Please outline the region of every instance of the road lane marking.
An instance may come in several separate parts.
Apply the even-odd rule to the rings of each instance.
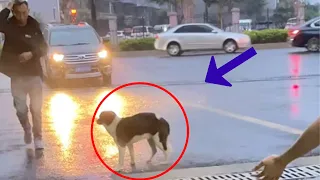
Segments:
[[[192,107],[201,109],[216,113],[220,115],[221,115],[248,122],[256,124],[267,127],[273,129],[280,130],[278,131],[286,132],[291,134],[300,135],[303,133],[303,130],[293,128],[276,123],[270,122],[269,121],[256,118],[248,116],[238,114],[227,111],[221,109],[205,106],[198,104],[190,104],[188,103],[184,105],[186,105]]]

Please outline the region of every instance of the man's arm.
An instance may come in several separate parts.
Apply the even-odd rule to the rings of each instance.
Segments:
[[[5,33],[7,28],[8,20],[8,18],[10,14],[13,4],[13,3],[10,2],[7,6],[7,7],[3,9],[0,13],[0,32]]]
[[[280,156],[280,160],[285,164],[288,164],[294,160],[300,157],[314,149],[318,146],[320,145],[320,116],[314,123],[309,126],[299,138],[294,145],[283,154]]]

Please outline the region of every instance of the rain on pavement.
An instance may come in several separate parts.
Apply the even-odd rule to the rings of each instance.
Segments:
[[[119,58],[113,59],[114,67],[113,82],[118,85],[134,81],[147,81],[162,85],[174,94],[183,104],[189,118],[190,128],[190,140],[186,153],[176,168],[182,168],[217,165],[257,161],[270,154],[280,153],[290,146],[304,129],[319,115],[319,61],[318,54],[306,53],[298,49],[258,50],[258,55],[225,76],[233,84],[231,88],[205,84],[204,80],[208,64],[210,59],[210,55],[184,56],[176,58],[162,57]],[[0,106],[1,110],[0,143],[0,179],[73,179],[77,178],[92,179],[112,176],[110,172],[104,167],[95,154],[90,137],[91,118],[96,107],[100,101],[113,88],[90,87],[53,90],[45,87],[45,96],[43,112],[43,125],[45,149],[43,153],[36,152],[34,157],[27,156],[23,142],[23,133],[16,117],[9,88],[10,84],[8,78],[0,76]],[[112,110],[122,117],[143,111],[152,111],[168,120],[172,128],[170,141],[173,145],[172,163],[177,159],[183,148],[186,136],[186,128],[184,119],[181,111],[177,104],[166,94],[160,90],[154,88],[137,86],[123,89],[109,97],[103,104],[99,110]],[[94,141],[100,155],[109,166],[114,167],[117,162],[117,148],[108,134],[102,127],[94,124]],[[159,166],[155,164],[163,159],[162,153],[158,151],[154,166],[147,166],[145,162],[149,158],[151,151],[146,142],[140,142],[135,146],[137,168],[133,172],[163,170],[169,166]],[[215,55],[219,67],[224,64],[236,55]],[[129,165],[129,156],[127,151],[126,156],[126,170],[129,174],[133,170]],[[267,127],[265,121],[283,125],[277,128]],[[244,116],[257,118],[262,121],[246,122]],[[317,149],[307,155],[319,155],[319,149]],[[296,130],[289,132],[283,126]]]

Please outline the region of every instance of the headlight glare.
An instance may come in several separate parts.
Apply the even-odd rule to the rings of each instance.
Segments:
[[[108,56],[108,52],[105,50],[103,50],[98,53],[99,58],[106,58]]]
[[[63,60],[64,59],[64,55],[62,54],[53,54],[53,60],[56,60],[54,61],[59,62]]]

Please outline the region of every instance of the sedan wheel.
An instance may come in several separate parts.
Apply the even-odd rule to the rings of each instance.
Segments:
[[[316,52],[319,51],[319,39],[314,37],[315,38],[312,38],[308,41],[307,46],[307,50],[312,52]]]
[[[175,43],[172,43],[171,45],[170,43],[167,49],[168,54],[171,56],[177,56],[181,55],[181,50],[179,45]]]
[[[232,53],[236,51],[237,50],[237,46],[236,42],[232,40],[227,40],[229,41],[225,42],[223,48],[226,53]]]

